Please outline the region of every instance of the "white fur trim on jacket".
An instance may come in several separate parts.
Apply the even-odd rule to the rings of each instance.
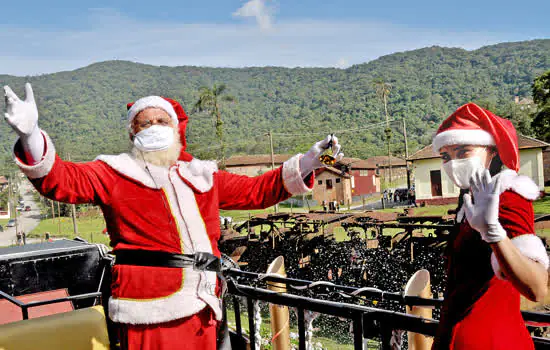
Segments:
[[[34,179],[41,178],[49,174],[54,164],[56,151],[54,145],[52,141],[47,133],[41,130],[41,132],[44,137],[45,142],[44,144],[46,153],[45,153],[40,161],[36,164],[30,165],[23,163],[20,159],[15,156],[14,159],[16,163],[24,174],[30,179]],[[19,137],[14,146],[19,142]]]
[[[159,189],[161,186],[154,181],[150,174],[146,171],[145,166],[143,161],[136,160],[134,157],[127,153],[123,153],[118,155],[101,155],[96,158],[96,160],[100,160],[108,165],[118,172],[132,179],[133,179],[150,188]]]
[[[495,141],[491,134],[484,130],[480,129],[453,129],[444,131],[436,135],[433,140],[433,148],[434,152],[439,153],[441,147],[448,145],[460,144],[477,145],[495,145]]]
[[[525,234],[516,237],[511,240],[515,247],[526,257],[532,260],[541,263],[547,270],[549,266],[549,258],[545,248],[540,238],[533,234]],[[500,279],[506,279],[506,278],[501,270],[499,263],[494,253],[491,253],[491,265],[496,276]]]
[[[208,305],[204,301],[197,297],[197,292],[195,288],[183,288],[168,297],[152,300],[140,300],[118,299],[111,297],[109,300],[109,316],[111,320],[118,323],[135,324],[151,324],[162,323],[190,316],[196,314]],[[185,283],[194,286],[207,283],[201,279],[201,274],[191,268],[185,268]],[[209,286],[202,286],[198,288],[208,288],[209,292],[214,289]]]
[[[530,178],[526,176],[517,174],[515,171],[509,169],[505,169],[495,176],[495,178],[500,177],[501,185],[501,193],[510,190],[515,192],[525,198],[532,201],[536,200],[540,196],[540,192],[539,188],[534,181]]]
[[[178,173],[187,181],[197,190],[202,193],[208,192],[212,188],[214,179],[213,174],[218,171],[216,162],[212,161],[205,161],[194,158],[191,162],[181,162],[178,167]]]
[[[158,108],[162,109],[168,113],[174,122],[174,126],[178,124],[178,118],[176,113],[170,102],[166,100],[159,96],[148,96],[140,99],[136,101],[128,111],[127,116],[128,125],[128,129],[131,130],[131,125],[133,120],[137,114],[147,108]]]
[[[282,172],[283,182],[286,190],[293,195],[298,194],[310,192],[312,189],[305,184],[301,175],[300,169],[299,165],[302,154],[298,154],[283,163],[283,167]]]

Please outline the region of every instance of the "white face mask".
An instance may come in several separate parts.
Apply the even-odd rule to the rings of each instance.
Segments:
[[[475,156],[467,158],[451,160],[443,164],[443,168],[448,176],[451,180],[455,184],[462,189],[468,189],[470,186],[470,180],[475,173],[479,170],[486,169],[483,165],[479,156]]]
[[[150,152],[164,150],[168,149],[172,145],[174,141],[174,128],[167,126],[153,125],[148,128],[137,133],[134,137],[133,142],[137,149],[144,152]]]

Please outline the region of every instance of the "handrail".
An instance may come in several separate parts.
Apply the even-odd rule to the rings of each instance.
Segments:
[[[406,297],[401,293],[384,291],[373,288],[360,288],[334,284],[327,281],[311,281],[243,271],[232,268],[223,271],[228,281],[228,294],[232,296],[235,315],[237,322],[237,336],[243,337],[240,321],[240,308],[237,296],[247,298],[250,335],[251,342],[250,346],[251,350],[257,350],[254,341],[254,332],[257,327],[253,315],[254,301],[258,300],[275,304],[295,307],[298,313],[299,349],[306,350],[305,339],[304,312],[307,310],[323,314],[349,319],[353,325],[354,349],[363,349],[363,338],[375,337],[380,339],[382,350],[390,349],[394,330],[403,330],[430,336],[435,336],[439,322],[433,319],[428,319],[395,311],[350,303],[323,299],[294,294],[289,292],[283,293],[273,291],[257,286],[255,282],[271,282],[286,283],[289,290],[293,289],[299,291],[321,288],[333,289],[338,295],[351,297],[363,296],[395,301],[402,305],[415,306],[429,306],[438,307],[442,305],[443,299],[438,298],[428,299],[417,297]],[[550,323],[550,315],[537,312],[523,311],[524,320],[542,323]],[[545,349],[550,347],[550,339],[538,337],[532,337],[536,349]]]
[[[381,300],[388,300],[400,302],[402,304],[410,306],[441,306],[443,302],[443,299],[437,298],[428,299],[414,296],[406,296],[402,293],[398,292],[390,292],[379,290],[375,288],[364,288],[333,284],[332,282],[326,281],[326,283],[322,283],[299,279],[289,278],[284,278],[279,276],[242,271],[234,268],[229,269],[224,271],[225,276],[229,276],[240,277],[255,280],[264,280],[273,282],[286,283],[291,288],[297,286],[306,286],[306,288],[323,287],[330,288],[344,292],[353,296],[377,297]]]

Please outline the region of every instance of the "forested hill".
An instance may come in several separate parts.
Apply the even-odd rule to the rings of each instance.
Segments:
[[[190,150],[202,158],[216,157],[217,145],[212,118],[204,114],[190,112],[197,99],[199,87],[222,83],[227,84],[227,93],[235,96],[238,102],[222,104],[222,114],[228,155],[239,153],[268,153],[270,143],[264,133],[273,130],[275,150],[281,153],[304,151],[325,132],[337,131],[347,156],[365,157],[384,153],[383,127],[356,130],[384,120],[383,107],[372,83],[380,79],[393,85],[389,100],[391,118],[406,119],[410,152],[428,143],[438,123],[458,106],[469,101],[478,101],[517,121],[523,133],[529,133],[529,121],[513,104],[514,96],[529,97],[533,79],[550,68],[550,40],[536,40],[483,47],[474,51],[452,48],[432,47],[384,56],[376,60],[345,69],[327,68],[294,68],[265,67],[237,69],[194,67],[160,67],[121,61],[100,62],[78,70],[32,77],[19,77],[0,75],[0,85],[8,84],[19,94],[23,94],[25,80],[33,84],[40,114],[40,125],[52,136],[61,155],[77,160],[93,159],[98,154],[119,152],[128,148],[128,139],[125,124],[126,103],[146,95],[154,94],[172,97],[180,101],[190,116],[189,135]],[[0,125],[0,145],[3,149],[3,161],[7,162],[14,135],[3,121]],[[404,152],[400,123],[393,123],[392,151],[397,155]],[[4,110],[3,99],[0,106]]]

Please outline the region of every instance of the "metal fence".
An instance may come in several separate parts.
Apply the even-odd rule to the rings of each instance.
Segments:
[[[247,307],[251,350],[259,350],[253,340],[258,327],[254,314],[255,301],[259,301],[296,308],[297,314],[298,337],[300,350],[306,350],[306,327],[305,314],[306,310],[347,319],[352,322],[353,338],[353,345],[356,350],[364,349],[364,339],[378,339],[382,350],[395,349],[395,339],[396,331],[408,331],[434,337],[438,326],[438,320],[426,319],[400,312],[360,305],[356,302],[365,298],[392,301],[401,305],[416,306],[441,306],[443,299],[426,299],[418,297],[405,296],[401,293],[380,291],[373,288],[358,288],[333,284],[329,282],[316,282],[247,272],[236,269],[230,269],[224,272],[228,282],[228,293],[235,313],[237,342],[232,342],[234,350],[242,348],[237,343],[243,344],[244,336],[241,321],[241,304],[239,299],[245,298]],[[305,296],[292,293],[279,293],[258,285],[271,283],[285,283],[288,289],[297,292],[307,290],[315,292],[316,289],[330,290],[332,294],[349,299],[349,303]],[[523,312],[525,321],[536,322],[550,324],[550,314],[531,312]],[[550,339],[537,337],[533,337],[536,349],[550,349]]]

